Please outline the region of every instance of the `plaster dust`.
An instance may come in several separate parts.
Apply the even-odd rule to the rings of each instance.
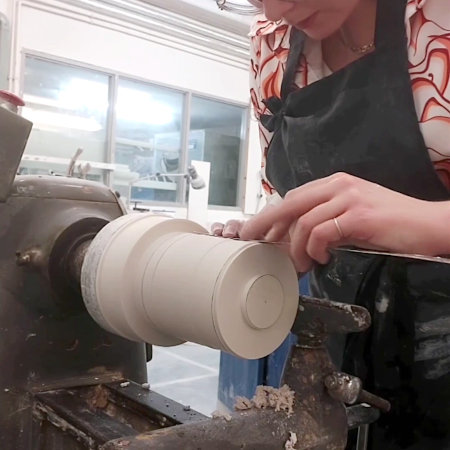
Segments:
[[[293,432],[290,432],[290,437],[286,443],[285,444],[285,450],[295,450],[295,447],[298,441],[297,434]]]
[[[234,408],[239,411],[246,410],[253,408],[262,409],[272,408],[276,411],[283,411],[287,412],[288,416],[292,415],[293,413],[294,400],[295,392],[290,389],[288,385],[285,385],[280,388],[276,388],[269,386],[257,386],[255,394],[251,400],[245,397],[236,397]]]
[[[92,391],[87,399],[87,402],[90,407],[94,409],[104,409],[108,406],[109,400],[109,395],[107,389],[101,385],[97,385],[93,391]]]

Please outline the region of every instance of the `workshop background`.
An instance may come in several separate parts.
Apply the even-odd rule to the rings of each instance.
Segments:
[[[257,126],[249,107],[248,76],[248,31],[250,19],[219,11],[213,0],[1,0],[0,5],[0,89],[8,90],[22,97],[26,104],[20,113],[35,123],[20,168],[20,174],[65,174],[72,157],[81,149],[78,159],[80,175],[104,183],[120,193],[122,200],[131,208],[163,212],[176,217],[196,217],[204,227],[215,221],[245,218],[261,209],[264,203],[259,184],[260,151]],[[216,409],[219,378],[219,351],[188,343],[179,347],[164,349],[155,347],[153,361],[149,363],[149,378],[155,390],[207,414]],[[222,401],[226,402],[238,394],[250,394],[263,375],[263,363],[238,361],[224,355],[227,359],[221,382]],[[208,162],[207,201],[189,204],[189,180],[183,176],[192,160]],[[189,214],[189,208],[196,208],[195,215]],[[234,386],[233,375],[240,386]]]

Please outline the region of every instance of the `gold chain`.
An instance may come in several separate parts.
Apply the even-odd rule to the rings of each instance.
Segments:
[[[369,43],[360,46],[356,46],[349,44],[346,38],[342,29],[342,27],[339,31],[339,33],[340,39],[343,45],[354,53],[359,55],[363,55],[367,53],[375,48],[375,44],[373,40]]]

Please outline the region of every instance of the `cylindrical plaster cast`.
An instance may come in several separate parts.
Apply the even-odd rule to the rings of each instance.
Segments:
[[[83,297],[87,308],[94,319],[106,329],[129,339],[164,346],[176,345],[186,341],[192,341],[228,352],[244,358],[254,359],[266,356],[277,348],[287,336],[297,314],[298,300],[298,287],[297,274],[288,256],[272,244],[242,241],[210,236],[204,228],[193,222],[150,214],[131,214],[115,220],[101,230],[87,251],[81,275]]]

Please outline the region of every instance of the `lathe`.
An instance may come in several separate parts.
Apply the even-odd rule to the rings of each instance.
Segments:
[[[273,245],[210,237],[205,229],[192,222],[147,214],[127,214],[119,199],[107,186],[85,180],[54,176],[15,176],[32,124],[13,113],[0,108],[0,315],[0,448],[4,450],[55,449],[220,449],[344,449],[348,431],[378,419],[379,409],[389,409],[387,402],[364,391],[358,379],[335,371],[324,345],[328,334],[358,332],[368,328],[371,318],[364,308],[310,298],[298,298],[297,275],[288,258]],[[295,394],[292,411],[250,407],[223,417],[209,418],[149,389],[145,364],[151,356],[151,345],[176,345],[189,340],[247,358],[263,358],[278,347],[291,329],[298,337],[298,344],[292,349],[283,380]]]

